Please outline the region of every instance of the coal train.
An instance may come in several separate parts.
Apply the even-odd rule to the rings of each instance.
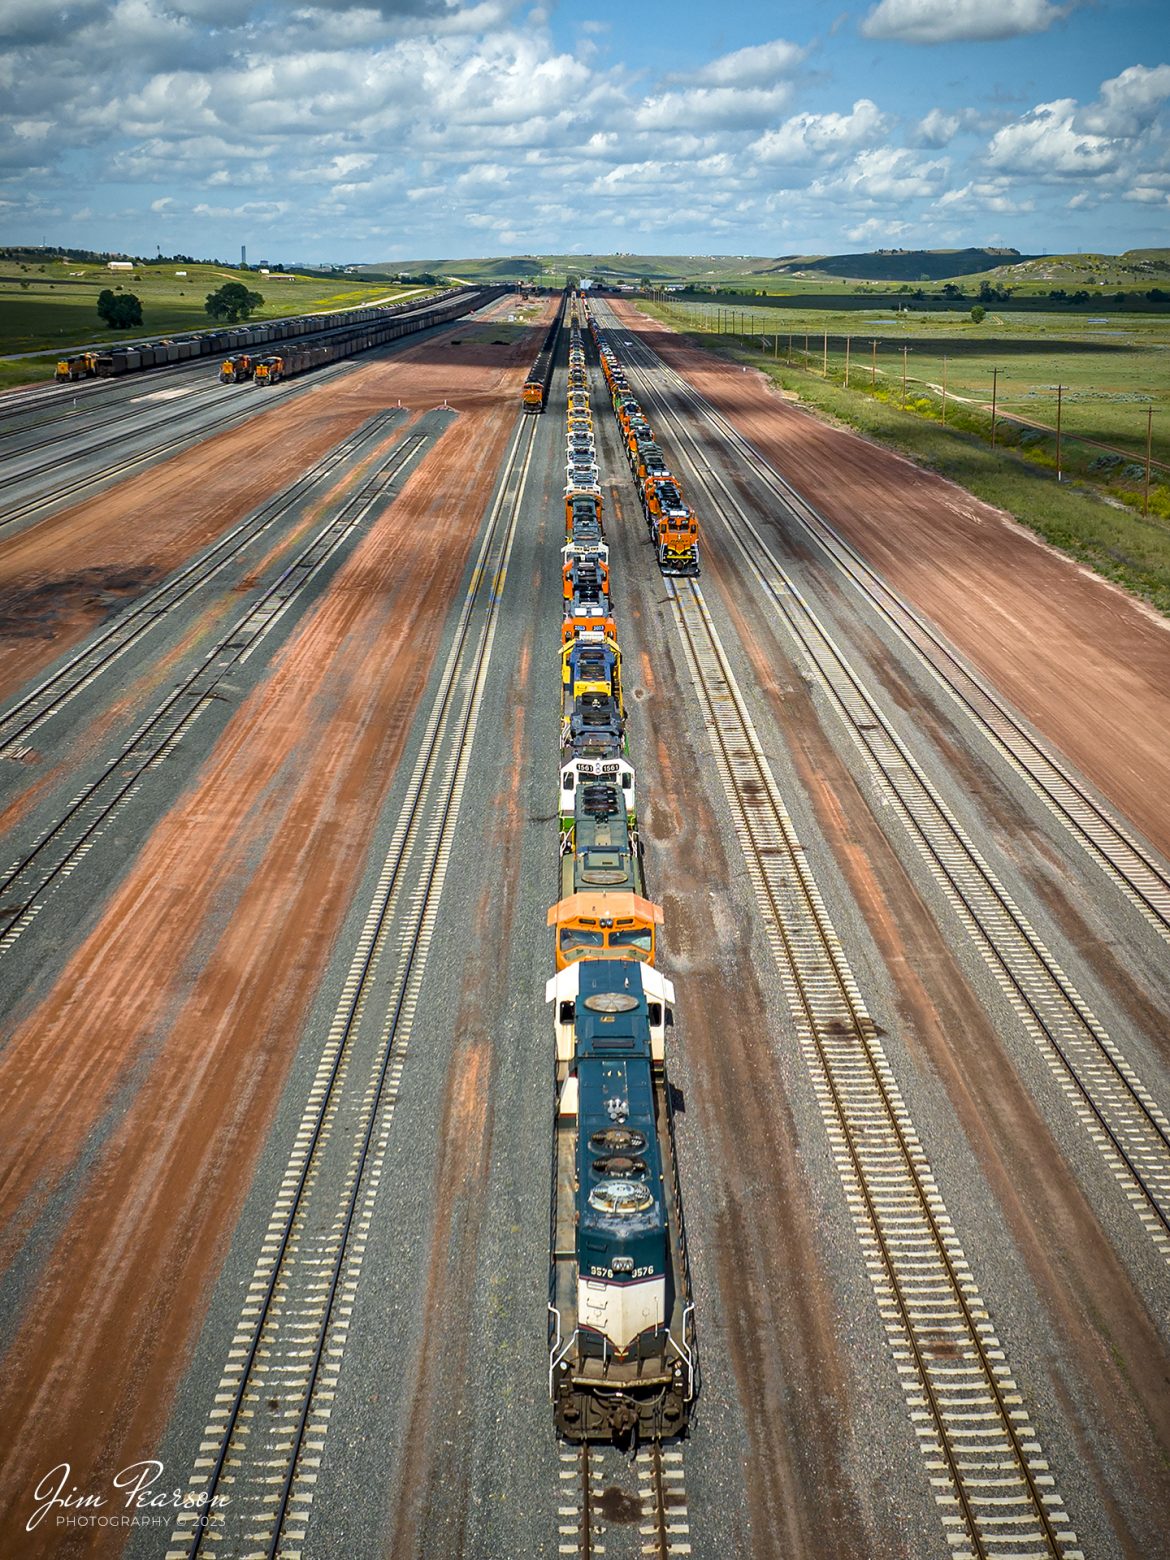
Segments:
[[[545,408],[554,367],[563,309],[558,307],[541,348],[524,383],[522,391],[522,406],[525,413],[542,414]]]
[[[55,376],[60,384],[81,379],[115,377],[195,359],[226,356],[233,366],[229,374],[219,375],[226,383],[253,379],[261,385],[332,362],[438,324],[446,323],[484,306],[508,290],[498,287],[451,289],[423,300],[404,300],[396,304],[309,316],[293,317],[205,331],[160,340],[128,343],[104,350],[91,349],[59,360]],[[254,352],[284,342],[277,354]],[[260,364],[269,365],[262,376],[257,372]],[[274,361],[281,365],[273,374]]]
[[[560,898],[547,917],[555,932],[555,973],[546,984],[555,1036],[555,1112],[550,1220],[549,1387],[558,1431],[570,1440],[634,1442],[680,1435],[687,1426],[698,1383],[694,1314],[675,1152],[671,1089],[666,1075],[666,1036],[673,1023],[674,985],[656,968],[662,911],[647,898],[637,811],[636,775],[628,753],[621,648],[612,605],[610,561],[589,407],[581,299],[571,300],[562,577],[560,832]]]

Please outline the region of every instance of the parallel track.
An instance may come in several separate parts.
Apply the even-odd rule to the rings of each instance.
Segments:
[[[383,496],[385,487],[417,456],[427,441],[416,434],[405,441],[282,570],[278,577],[219,638],[215,646],[137,729],[121,750],[75,797],[66,811],[0,879],[0,957],[8,952],[38,914],[48,891],[75,871],[111,818],[134,795],[147,771],[157,767],[217,694],[217,687],[229,672],[242,663]]]
[[[0,714],[0,758],[22,759],[28,753],[24,745],[39,727],[61,711],[75,695],[108,670],[118,658],[159,624],[166,614],[192,597],[266,531],[325,484],[340,465],[393,424],[399,414],[391,411],[379,413],[324,455],[292,483],[160,585],[131,603],[45,678]]]
[[[1170,1262],[1170,1122],[1128,1061],[1104,1029],[969,838],[763,540],[751,518],[682,424],[666,415],[660,405],[660,418],[689,450],[692,466],[725,523],[731,543],[738,548],[871,768],[874,777],[1047,1062],[1078,1117],[1110,1167],[1164,1261]]]
[[[352,368],[356,359],[351,358],[325,367],[274,388],[274,392],[245,400],[242,396],[235,410],[226,411],[214,424],[195,427],[108,465],[96,472],[55,485],[51,491],[0,509],[0,531],[58,507],[68,500],[75,499],[122,479],[142,468],[246,421],[272,405],[303,393]],[[53,461],[30,472],[18,472],[8,480],[15,483],[58,469],[61,461]],[[180,421],[188,412],[179,409],[173,417],[157,419],[155,428]]]
[[[811,538],[815,540],[863,596],[867,603],[894,629],[932,675],[1027,783],[1080,845],[1165,939],[1170,940],[1170,871],[1091,791],[951,645],[902,598],[831,525],[706,398],[647,348],[637,348],[639,358],[673,387],[679,399],[712,427]]]
[[[319,1064],[189,1484],[192,1495],[230,1498],[202,1524],[196,1506],[178,1516],[168,1557],[191,1560],[205,1547],[216,1556],[296,1554],[305,1537],[315,1484],[421,983],[449,858],[499,614],[502,591],[537,432],[529,418],[514,438],[395,831]],[[393,976],[378,981],[384,952],[394,960]]]
[[[982,1560],[1007,1553],[1030,1560],[1081,1555],[1036,1437],[882,1048],[804,857],[697,581],[666,580],[667,591],[753,884],[855,1223],[889,1342],[932,1482],[954,1560]]]

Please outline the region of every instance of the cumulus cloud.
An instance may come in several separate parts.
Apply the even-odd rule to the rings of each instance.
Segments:
[[[695,84],[748,88],[770,87],[780,77],[791,76],[806,57],[807,50],[784,40],[774,40],[762,44],[746,47],[715,59],[686,78]]]
[[[1038,105],[1022,118],[1000,129],[991,140],[987,154],[988,163],[994,168],[1041,178],[1084,177],[1114,171],[1120,163],[1123,147],[1119,140],[1078,130],[1076,124],[1077,105],[1074,99],[1063,99]]]
[[[889,122],[871,99],[858,99],[849,113],[801,114],[791,117],[777,129],[767,132],[752,144],[751,150],[761,162],[790,165],[826,165],[840,161],[860,146],[885,136]]]
[[[791,99],[791,87],[786,82],[768,88],[700,87],[685,91],[668,92],[645,99],[634,112],[630,121],[634,128],[641,130],[742,128],[757,128],[783,109]]]
[[[1064,14],[1064,9],[1045,0],[882,0],[863,20],[861,30],[867,37],[923,44],[1001,40],[1044,31]]]
[[[843,97],[829,72],[809,68],[813,49],[778,37],[721,55],[680,74],[631,55],[619,64],[620,28],[609,30],[605,52],[564,44],[529,0],[130,0],[8,0],[0,12],[0,173],[11,196],[5,231],[28,240],[47,232],[44,215],[96,209],[73,240],[124,249],[152,240],[162,222],[178,247],[233,251],[251,227],[263,228],[266,252],[310,259],[309,238],[337,257],[431,256],[505,246],[559,250],[604,233],[607,247],[636,248],[758,250],[827,229],[894,242],[905,225],[937,244],[949,223],[965,222],[963,241],[985,239],[986,213],[1029,211],[1038,180],[1080,182],[1132,211],[1163,215],[1161,115],[1170,93],[1170,67],[1134,65],[1104,83],[1091,102],[1061,97],[1004,120],[927,95],[912,114],[899,112],[899,81],[875,77],[874,96]],[[865,24],[869,34],[938,42],[991,29],[1035,30],[1060,14],[1052,0],[949,0],[882,0]],[[592,39],[608,30],[586,16],[571,19],[567,36]],[[968,159],[971,131],[984,143]]]
[[[831,177],[814,180],[809,187],[811,193],[823,196],[836,196],[861,203],[898,203],[916,199],[935,199],[946,186],[950,163],[945,159],[921,161],[908,149],[889,146],[862,150],[850,165]]]
[[[1134,137],[1153,124],[1162,105],[1170,95],[1170,65],[1163,64],[1152,69],[1137,64],[1102,84],[1099,100],[1078,115],[1078,125],[1086,131],[1108,137]]]
[[[949,144],[959,130],[961,121],[959,115],[934,108],[918,122],[915,137],[916,144],[926,147],[939,147]]]

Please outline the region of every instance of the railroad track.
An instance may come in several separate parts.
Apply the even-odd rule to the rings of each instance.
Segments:
[[[417,458],[428,441],[423,435],[411,435],[315,533],[282,570],[276,579],[217,640],[211,651],[180,682],[122,746],[120,751],[73,799],[68,808],[0,878],[0,958],[7,954],[39,913],[49,892],[78,868],[114,815],[134,796],[148,771],[157,768],[213,700],[223,696],[218,687],[227,675],[246,660],[318,573],[386,496],[386,489]],[[63,702],[77,692],[75,686],[45,696]]]
[[[55,508],[65,502],[129,476],[140,468],[238,425],[278,402],[301,394],[352,368],[355,360],[346,359],[247,399],[241,397],[239,407],[226,411],[211,424],[192,428],[111,464],[96,472],[56,485],[51,491],[0,509],[0,531]],[[18,472],[5,479],[12,485],[59,469],[61,461],[53,460],[26,472]],[[180,422],[193,409],[179,409],[173,416],[156,420],[155,428]]]
[[[167,395],[166,387],[143,387],[140,396],[99,406],[96,410],[112,414],[84,422],[84,427],[72,426],[75,419],[92,417],[89,411],[71,411],[47,424],[39,423],[25,428],[0,430],[0,439],[10,439],[23,434],[34,436],[35,441],[4,453],[0,459],[15,466],[24,458],[63,444],[89,438],[142,415],[139,403],[155,395]],[[171,386],[169,394],[182,401],[172,417],[158,420],[172,422],[225,398],[214,393],[232,387],[221,386],[218,379],[207,378],[203,383],[194,379],[190,386]],[[25,469],[16,469],[6,474],[6,479],[13,482],[35,477],[60,465],[60,457],[54,457],[38,465]],[[101,451],[109,442],[108,436],[92,443],[78,444],[68,452],[70,457],[81,457]],[[65,421],[71,425],[60,429],[53,425]]]
[[[774,555],[732,491],[681,424],[669,417],[672,434],[688,449],[694,474],[724,522],[731,544],[739,551],[867,763],[882,798],[888,802],[1052,1072],[1080,1122],[1100,1152],[1163,1260],[1170,1263],[1170,1121],[1118,1046],[1113,1041],[968,836]]]
[[[664,1446],[657,1441],[638,1447],[634,1460],[612,1448],[583,1443],[575,1448],[562,1447],[561,1454],[558,1552],[585,1560],[633,1560],[633,1556],[663,1560],[692,1554],[682,1444]]]
[[[193,1560],[204,1548],[217,1557],[297,1554],[306,1531],[420,990],[449,859],[500,611],[501,598],[537,432],[533,418],[524,420],[514,436],[387,856],[342,990],[188,1484],[192,1506],[177,1517],[167,1560]]]
[[[665,580],[668,597],[752,882],[855,1226],[953,1560],[1003,1556],[1076,1560],[1081,1552],[1032,1423],[946,1209],[914,1127],[785,808],[697,580]]]
[[[296,505],[324,488],[337,469],[391,426],[403,413],[388,411],[377,414],[321,458],[291,484],[159,586],[136,599],[44,679],[0,713],[0,758],[23,760],[28,754],[25,744],[34,733],[159,624],[165,615],[193,597],[267,530],[280,521]]]
[[[710,402],[645,347],[637,348],[639,359],[672,385],[677,395],[728,444],[788,513],[839,567],[877,614],[894,629],[934,679],[1033,790],[1074,839],[1166,940],[1170,941],[1170,871],[1088,788],[1001,698],[993,687],[967,664],[951,645],[900,596],[831,525]],[[665,400],[654,390],[654,396],[665,410]]]

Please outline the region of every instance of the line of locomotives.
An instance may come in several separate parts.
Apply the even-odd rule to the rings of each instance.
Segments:
[[[621,674],[622,658],[610,595],[610,567],[589,403],[579,299],[571,299],[570,314],[561,667],[563,697],[559,804],[561,897],[547,917],[555,932],[555,973],[546,986],[546,1000],[553,1004],[556,1096],[550,1227],[549,1385],[558,1431],[571,1440],[628,1443],[678,1436],[685,1430],[698,1386],[695,1328],[665,1055],[667,1030],[673,1025],[674,986],[657,968],[657,934],[663,911],[646,898],[642,848],[638,837],[635,770],[629,761]]]
[[[650,423],[629,385],[615,343],[613,333],[600,328],[585,304],[584,310],[610,393],[613,408],[661,572],[668,575],[697,577],[700,573],[699,523],[684,495],[681,482],[670,470],[665,455],[655,439]]]

